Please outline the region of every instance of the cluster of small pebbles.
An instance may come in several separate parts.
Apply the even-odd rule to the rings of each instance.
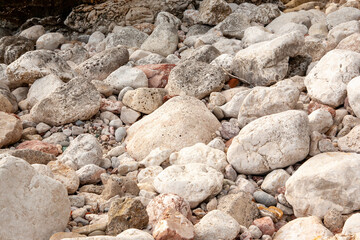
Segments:
[[[167,1],[115,1],[109,0],[77,6],[60,25],[49,28],[43,21],[31,20],[18,29],[0,29],[0,240],[9,240],[287,240],[360,240],[360,103],[360,5],[358,0],[325,1],[293,0],[243,1],[239,0]]]

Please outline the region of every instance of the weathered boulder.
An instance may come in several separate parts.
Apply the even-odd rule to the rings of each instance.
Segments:
[[[105,38],[106,48],[118,47],[116,46],[121,45],[128,47],[135,47],[140,48],[140,47],[148,37],[149,36],[145,33],[133,27],[120,27],[118,26],[114,28],[113,33],[107,34],[109,35]]]
[[[309,154],[309,145],[310,141],[309,134],[309,125],[307,113],[296,110],[287,111],[262,117],[253,121],[244,127],[240,132],[233,140],[227,152],[227,157],[229,162],[239,173],[252,174],[262,174],[274,169],[286,167],[304,159]],[[290,143],[289,138],[293,140]]]
[[[4,146],[15,143],[20,140],[22,133],[23,128],[21,120],[19,119],[15,116],[4,112],[0,112],[0,149]]]
[[[230,7],[226,1],[222,0],[205,0],[200,3],[199,12],[199,19],[201,23],[209,25],[215,25],[219,23],[225,19],[226,17],[232,13],[232,11]]]
[[[254,44],[245,49],[239,51],[235,56],[233,64],[233,71],[235,75],[243,79],[244,79],[252,85],[259,86],[267,86],[284,79],[287,73],[289,64],[289,57],[294,57],[299,53],[304,44],[304,36],[299,32],[292,32],[276,38],[270,41]]]
[[[286,182],[286,198],[293,208],[296,217],[301,217],[311,215],[313,216],[324,217],[329,210],[334,209],[343,214],[351,213],[352,211],[360,209],[360,204],[358,200],[360,191],[359,190],[360,179],[358,175],[360,167],[360,155],[353,153],[333,152],[319,154],[306,161]]]
[[[14,88],[20,86],[24,84],[31,84],[38,79],[50,74],[57,75],[61,80],[66,82],[73,78],[75,75],[73,71],[69,65],[60,57],[56,53],[52,51],[46,50],[36,50],[27,52],[8,66],[6,71],[8,78],[10,88]]]
[[[9,113],[13,113],[17,111],[18,110],[18,106],[16,97],[11,93],[9,88],[5,85],[1,83],[0,84],[0,111]]]
[[[101,98],[100,94],[92,83],[81,78],[74,78],[69,82],[57,88],[51,93],[40,101],[32,108],[30,113],[34,122],[43,122],[50,125],[55,125],[55,126],[73,122],[79,120],[85,120],[89,119],[97,113],[100,108]]]
[[[360,77],[355,77],[349,82],[346,89],[347,89],[347,95],[349,104],[351,108],[357,117],[360,117],[360,96],[359,92],[360,86]]]
[[[2,197],[0,204],[2,211],[2,216],[0,219],[0,232],[1,238],[5,240],[18,239],[31,239],[48,240],[52,234],[60,231],[64,231],[68,222],[70,214],[70,204],[66,190],[64,186],[56,180],[40,174],[29,164],[25,161],[21,159],[13,157],[8,157],[0,156],[0,188],[1,192],[7,192]],[[21,228],[17,227],[21,224]]]
[[[321,103],[334,107],[336,107],[343,104],[346,97],[346,88],[348,83],[355,77],[359,76],[360,70],[360,55],[359,53],[347,50],[336,49],[327,53],[312,69],[305,79],[305,84],[307,88],[308,94],[311,98]]]
[[[182,197],[189,202],[191,208],[194,208],[200,203],[209,197],[217,195],[221,191],[224,177],[223,177],[222,173],[212,168],[200,163],[190,163],[185,165],[174,165],[167,168],[158,175],[155,178],[153,185],[157,192],[162,193],[171,193],[176,194]]]
[[[18,36],[7,36],[0,39],[0,63],[10,64],[11,63],[17,59],[26,52],[34,50],[34,42],[26,38]]]

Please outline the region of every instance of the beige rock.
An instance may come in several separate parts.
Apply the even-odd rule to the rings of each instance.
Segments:
[[[293,164],[304,159],[308,155],[310,143],[308,117],[306,113],[298,110],[287,111],[262,117],[246,125],[233,140],[227,152],[227,157],[229,162],[239,173],[252,174],[260,174],[265,173],[273,169],[282,168]],[[291,137],[291,142],[288,141]]]
[[[170,208],[165,210],[158,222],[154,228],[153,235],[156,240],[165,240],[169,239],[190,240],[194,239],[194,227],[190,221],[184,216],[172,208]]]
[[[344,214],[348,214],[355,210],[360,209],[358,200],[360,191],[358,191],[360,180],[358,174],[360,167],[360,155],[353,153],[334,152],[319,154],[309,159],[287,180],[286,187],[286,198],[293,208],[296,217],[308,216],[309,215],[323,217],[329,210],[334,209]]]
[[[3,194],[0,203],[2,217],[0,219],[0,231],[1,239],[7,240],[16,239],[29,239],[48,240],[52,234],[60,231],[64,231],[68,222],[70,214],[70,204],[65,187],[57,181],[41,174],[37,173],[33,167],[22,159],[12,157],[0,156],[0,190],[7,194]],[[21,224],[21,228],[17,227]]]
[[[215,169],[221,172],[225,172],[225,168],[228,163],[226,159],[226,155],[223,151],[216,149],[210,147],[202,143],[198,143],[190,147],[184,148],[177,152],[171,154],[169,160],[172,165],[184,165],[190,163],[202,163]]]
[[[195,225],[195,240],[221,239],[226,240],[232,240],[236,238],[240,231],[240,224],[231,216],[219,210],[213,210],[206,214],[200,221],[200,222]]]
[[[117,238],[119,238],[122,240],[154,240],[154,238],[148,233],[147,232],[136,229],[128,229],[117,235]]]
[[[78,188],[80,183],[79,178],[76,173],[76,171],[71,168],[63,163],[59,161],[53,161],[48,163],[48,165],[50,168],[54,176],[54,179],[57,180],[63,184],[66,188],[69,194],[72,194],[76,192]]]
[[[352,234],[359,233],[360,231],[360,214],[358,213],[354,213],[356,214],[351,215],[351,217],[347,219],[343,227],[342,234]]]
[[[146,208],[147,213],[149,217],[149,224],[155,227],[161,217],[165,211],[165,210],[170,208],[175,210],[180,213],[188,219],[190,220],[192,215],[189,203],[183,198],[175,194],[166,193],[168,194],[161,194],[156,197],[150,201]]]
[[[32,84],[36,80],[50,74],[54,74],[58,76],[61,80],[66,82],[73,78],[75,75],[73,71],[69,65],[60,57],[56,53],[52,51],[46,50],[37,50],[35,51],[30,51],[24,54],[19,58],[8,66],[6,70],[10,87],[15,87],[20,86],[23,84]]]
[[[127,130],[127,137],[125,141],[127,145],[127,150],[131,156],[138,160],[142,160],[154,149],[158,147],[162,148],[166,148],[172,151],[176,151],[186,147],[191,146],[199,142],[207,143],[211,140],[214,133],[221,126],[216,118],[205,106],[202,102],[192,97],[186,96],[172,98],[152,113],[134,124]]]
[[[360,144],[358,140],[360,132],[360,126],[358,125],[359,126],[355,126],[349,133],[344,136],[339,138],[338,141],[338,145],[341,151],[346,152],[355,152],[359,153],[360,151]]]
[[[139,89],[127,91],[124,96],[122,102],[127,106],[135,110],[146,114],[150,114],[158,108],[163,104],[163,100],[164,96],[168,93],[163,89],[159,88],[137,88]]]
[[[28,28],[22,31],[19,35],[20,36],[24,37],[33,41],[35,41],[41,36],[44,34],[45,34],[45,30],[43,26],[41,25],[35,25],[33,26]]]
[[[358,101],[359,101],[360,95],[358,92],[358,90],[360,87],[360,77],[355,77],[348,83],[347,88],[347,93],[349,104],[351,108],[354,112],[357,117],[360,117],[360,105]]]
[[[21,120],[16,117],[13,115],[8,114],[4,112],[0,112],[0,148],[7,145],[15,143],[20,140],[22,133],[23,129]]]
[[[37,39],[36,44],[36,49],[40,49],[53,50],[57,49],[60,45],[64,43],[66,39],[65,38],[62,33],[58,33],[54,32],[56,33],[48,33],[44,34]]]
[[[328,229],[323,226],[320,218],[313,216],[309,217],[304,217],[293,220],[288,223],[281,228],[275,235],[273,239],[276,240],[306,240],[320,238],[320,239],[333,236],[333,235]]]
[[[311,132],[316,131],[320,133],[326,133],[333,124],[333,120],[332,116],[330,112],[324,109],[318,109],[314,111],[308,116],[309,118],[309,124],[310,130]]]
[[[17,102],[16,97],[12,94],[7,86],[0,83],[0,111],[9,113],[13,113],[17,111],[18,110],[18,106]]]
[[[232,13],[232,11],[230,7],[225,0],[206,0],[202,1],[199,8],[200,18],[199,20],[204,24],[211,25],[215,25],[219,23],[225,19],[226,17]]]
[[[48,240],[61,240],[68,238],[83,238],[87,236],[85,235],[69,232],[59,232],[54,234],[50,237],[50,239]]]
[[[56,90],[40,101],[32,108],[30,113],[34,122],[43,122],[52,125],[60,125],[73,122],[79,120],[88,120],[99,111],[101,97],[94,85],[82,78],[74,78],[69,82],[55,89]]]
[[[157,192],[162,193],[171,193],[176,194],[188,201],[191,207],[193,208],[203,201],[209,197],[217,195],[221,191],[224,177],[220,172],[212,168],[200,163],[190,163],[185,165],[174,165],[167,168],[158,175],[156,177],[153,184]]]

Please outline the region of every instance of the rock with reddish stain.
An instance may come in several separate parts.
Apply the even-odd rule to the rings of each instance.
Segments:
[[[172,208],[167,208],[163,213],[161,217],[155,227],[153,233],[153,237],[157,240],[194,240],[194,227],[190,220],[187,219],[184,215]]]
[[[152,88],[164,88],[167,84],[169,75],[171,71],[175,66],[175,64],[146,64],[148,65],[143,65],[135,67],[143,71],[148,78],[149,80],[149,87]]]
[[[261,231],[264,235],[268,235],[272,236],[272,235],[275,231],[275,226],[271,218],[269,217],[265,217],[261,218],[254,220],[253,225],[257,226]]]
[[[118,101],[114,101],[103,98],[102,97],[101,102],[100,110],[101,112],[108,111],[117,114],[119,114],[121,111],[121,109],[123,106],[122,102]]]
[[[32,140],[30,141],[26,141],[20,144],[15,148],[18,149],[29,149],[37,151],[39,151],[57,156],[61,153],[57,147],[55,145],[37,140]]]
[[[334,119],[336,115],[335,109],[331,107],[324,104],[323,104],[313,101],[312,100],[308,106],[308,114],[310,114],[314,111],[321,108],[322,109],[326,110],[327,111],[331,114]]]
[[[155,226],[165,211],[165,210],[170,208],[175,210],[183,215],[188,219],[190,220],[191,218],[191,211],[189,203],[186,200],[179,196],[175,194],[167,193],[169,194],[161,194],[150,201],[150,202],[147,206],[146,210],[149,217],[149,224],[153,226]]]

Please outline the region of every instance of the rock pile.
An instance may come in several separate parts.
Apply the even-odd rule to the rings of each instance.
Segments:
[[[54,23],[48,20],[57,18],[30,19],[21,27],[13,25],[22,19],[17,15],[0,21],[0,228],[0,240],[107,240],[321,240],[343,240],[360,239],[360,142],[360,5],[358,0],[325,1],[291,0],[261,0],[255,1],[231,0],[175,1],[105,0],[99,1],[81,0],[70,4],[86,3],[72,8],[67,18]],[[65,11],[70,1],[53,1],[55,7],[61,2],[65,4],[59,11]],[[31,2],[30,7],[37,2],[46,7],[41,0]],[[8,10],[14,9],[14,5],[8,4]]]

